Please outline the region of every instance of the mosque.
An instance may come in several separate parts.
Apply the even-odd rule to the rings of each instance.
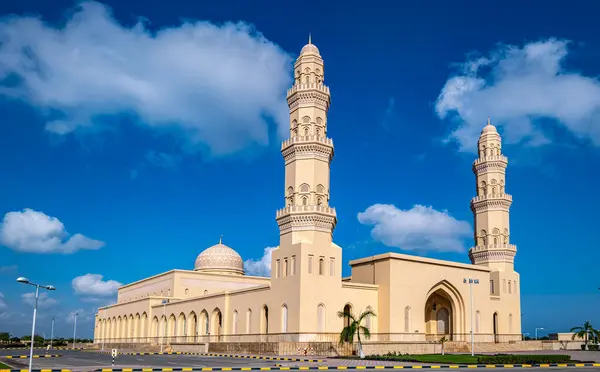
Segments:
[[[443,337],[453,341],[469,341],[472,331],[477,342],[497,343],[521,340],[519,275],[514,269],[516,246],[510,243],[509,210],[513,197],[505,192],[505,174],[507,159],[502,153],[502,139],[489,120],[478,141],[478,157],[473,164],[478,194],[469,203],[475,219],[474,246],[468,251],[472,265],[395,253],[387,253],[350,261],[351,276],[342,278],[342,248],[332,241],[333,231],[337,223],[336,211],[330,204],[330,164],[334,154],[333,141],[327,135],[328,128],[327,115],[330,105],[330,88],[324,84],[324,63],[318,48],[310,42],[302,49],[294,65],[294,83],[287,94],[290,116],[289,138],[283,141],[281,150],[285,165],[284,207],[276,211],[276,220],[280,230],[280,244],[272,253],[271,278],[245,275],[242,256],[221,242],[199,253],[193,270],[172,270],[120,287],[116,304],[100,308],[95,316],[95,343],[164,343],[288,342],[337,341],[346,321],[338,317],[338,312],[346,310],[356,314],[368,309],[377,314],[364,320],[372,335],[371,340],[391,342],[418,342],[437,341]]]

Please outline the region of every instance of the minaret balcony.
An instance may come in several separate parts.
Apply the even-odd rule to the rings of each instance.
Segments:
[[[314,143],[318,143],[323,144],[329,147],[333,147],[333,143],[332,139],[326,137],[314,135],[307,136],[295,136],[290,138],[283,141],[281,151],[283,151],[294,144],[299,143],[305,144]]]
[[[490,244],[486,245],[478,245],[470,248],[469,252],[476,252],[490,250],[498,250],[511,251],[516,252],[517,250],[516,245],[512,244]]]
[[[486,156],[482,158],[478,158],[474,161],[473,166],[476,166],[483,163],[488,162],[501,162],[507,164],[508,164],[508,158],[503,155],[489,155],[491,156]]]
[[[277,210],[276,217],[279,218],[286,215],[295,213],[300,214],[305,214],[314,213],[323,214],[336,217],[336,213],[335,208],[325,206],[321,205],[301,205],[297,206],[290,206]]]
[[[510,201],[512,204],[512,195],[503,193],[501,194],[491,194],[479,196],[472,198],[471,203],[475,203],[483,201],[492,200],[503,200]]]
[[[315,90],[322,92],[328,95],[330,95],[330,91],[329,87],[321,83],[311,83],[307,84],[296,84],[291,87],[293,88],[288,89],[287,93],[287,97],[289,97],[298,91]]]

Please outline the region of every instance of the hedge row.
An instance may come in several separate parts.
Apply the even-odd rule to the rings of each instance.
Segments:
[[[365,359],[376,360],[410,362],[448,363],[451,364],[536,364],[567,363],[572,361],[570,355],[533,355],[511,354],[481,355],[477,355],[473,357],[467,354],[448,354],[444,355],[438,354],[414,355],[389,353],[385,355],[369,355]]]
[[[479,364],[537,364],[560,363],[567,363],[571,361],[570,355],[540,355],[504,354],[498,354],[496,355],[478,355],[477,358]]]

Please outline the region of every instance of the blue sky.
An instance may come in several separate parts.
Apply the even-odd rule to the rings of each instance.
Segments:
[[[600,283],[594,264],[598,259],[596,231],[600,151],[600,43],[595,26],[598,6],[587,2],[571,2],[568,8],[548,1],[468,1],[370,2],[368,8],[355,3],[305,1],[299,8],[271,1],[169,2],[164,1],[84,3],[79,7],[71,1],[24,0],[0,4],[0,113],[0,171],[2,175],[0,271],[0,329],[26,335],[30,326],[30,289],[13,281],[19,275],[58,287],[41,300],[39,330],[49,335],[51,317],[56,317],[56,333],[67,337],[72,331],[72,312],[79,311],[80,334],[91,337],[93,309],[114,301],[116,286],[175,268],[191,269],[197,254],[220,239],[238,251],[254,271],[264,268],[263,254],[279,242],[274,213],[283,205],[283,161],[278,149],[286,124],[285,91],[291,83],[291,63],[311,33],[325,61],[325,82],[333,90],[328,132],[334,141],[336,154],[332,164],[331,201],[339,216],[334,239],[342,247],[345,260],[391,251],[468,262],[472,223],[469,201],[476,192],[471,168],[477,136],[489,115],[504,136],[509,165],[506,190],[515,198],[511,212],[511,241],[517,245],[516,269],[521,273],[523,331],[533,333],[535,326],[561,332],[588,319],[599,325]],[[358,221],[383,204],[393,215],[374,226]]]

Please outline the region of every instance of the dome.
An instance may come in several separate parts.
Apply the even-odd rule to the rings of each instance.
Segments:
[[[492,133],[498,133],[496,127],[491,124],[491,121],[489,117],[488,118],[487,125],[484,127],[481,133],[481,134]]]
[[[233,249],[219,242],[220,243],[208,248],[199,254],[196,260],[194,269],[195,271],[244,275],[244,270],[242,257]]]
[[[303,47],[300,53],[301,55],[304,54],[313,54],[320,55],[319,49],[313,44],[309,43]]]
[[[309,33],[309,37],[308,44],[303,47],[300,53],[301,55],[306,54],[315,54],[320,56],[320,54],[319,50],[311,41],[311,36]]]

